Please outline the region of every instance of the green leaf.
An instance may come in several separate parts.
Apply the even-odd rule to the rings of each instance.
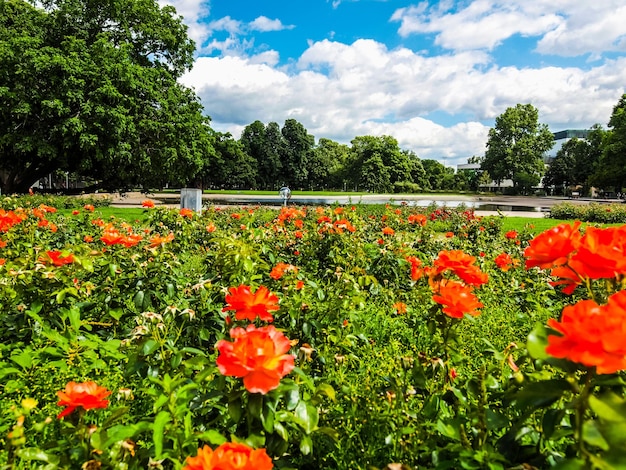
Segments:
[[[155,418],[153,426],[153,439],[155,451],[155,456],[157,459],[161,457],[163,450],[163,442],[165,434],[165,430],[166,426],[171,420],[171,416],[169,412],[165,411],[160,411]]]
[[[534,408],[540,408],[548,406],[558,400],[567,391],[571,391],[571,386],[567,380],[563,379],[550,379],[537,382],[524,382],[523,388],[515,395],[515,399],[520,409],[524,409],[529,407]]]
[[[602,419],[613,422],[626,422],[626,399],[622,398],[615,394],[608,392],[599,397],[593,396],[589,396],[589,403],[592,410]]]
[[[306,434],[310,434],[314,430],[316,429],[319,419],[319,415],[317,409],[313,406],[302,401],[298,403],[298,404],[294,412],[295,419],[298,424],[302,427]]]
[[[49,463],[56,465],[60,462],[60,458],[57,455],[49,454],[40,449],[36,448],[22,448],[15,453],[22,459],[30,461],[36,460],[37,461],[41,461]]]
[[[312,451],[313,445],[311,437],[307,435],[306,435],[304,436],[303,436],[300,442],[300,451],[301,451],[303,455],[309,455]]]
[[[115,319],[119,321],[123,314],[123,309],[121,308],[110,308],[108,311],[108,315]]]
[[[288,432],[286,428],[280,423],[275,421],[274,426],[274,432],[280,436],[284,441],[288,442]]]
[[[542,428],[544,436],[549,439],[553,434],[559,424],[564,417],[565,411],[561,409],[548,409],[544,414],[542,421]]]
[[[547,359],[550,357],[545,350],[548,344],[547,338],[548,336],[548,331],[544,324],[540,323],[537,323],[529,335],[527,342],[527,348],[530,355],[536,359]]]
[[[133,301],[134,304],[137,309],[142,309],[143,307],[144,302],[145,294],[143,290],[139,290],[135,295]]]
[[[263,404],[263,395],[257,393],[249,395],[248,404],[248,411],[253,418],[260,419],[261,415]]]
[[[33,363],[33,351],[29,350],[25,350],[17,354],[15,354],[10,357],[12,361],[19,365],[23,369],[28,369],[32,367]]]
[[[72,306],[69,310],[69,318],[72,329],[77,333],[79,332],[81,326],[80,311],[79,309],[74,306]]]
[[[321,383],[317,386],[316,391],[316,395],[324,395],[330,399],[331,401],[335,402],[336,398],[335,390],[333,388],[330,384],[325,383]]]
[[[605,451],[609,449],[609,445],[600,432],[596,425],[596,422],[592,420],[587,420],[583,425],[583,433],[582,437],[585,442],[593,446],[595,446]]]
[[[117,419],[123,416],[128,412],[130,408],[125,406],[117,409],[113,411],[111,415],[109,415],[102,425],[102,428],[108,429]]]
[[[144,356],[148,356],[155,352],[158,349],[159,345],[156,341],[152,339],[148,339],[143,345],[142,350],[142,355]]]
[[[242,413],[242,404],[240,398],[233,400],[229,401],[228,406],[228,413],[231,418],[235,423],[239,423]]]
[[[447,437],[456,441],[460,441],[460,432],[458,426],[450,422],[446,423],[442,420],[438,420],[436,426],[436,430],[441,434]]]
[[[197,435],[197,437],[199,440],[207,442],[213,445],[218,446],[228,441],[228,439],[222,435],[222,434],[215,430],[207,430]]]

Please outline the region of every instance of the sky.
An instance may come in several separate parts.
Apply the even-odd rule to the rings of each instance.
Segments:
[[[452,0],[432,1],[370,0],[158,0],[177,9],[197,47],[194,66],[180,81],[197,92],[214,129],[239,138],[243,129],[254,121],[283,123],[288,119],[297,119],[315,139],[326,138],[348,145],[357,136],[391,135],[398,140],[400,148],[414,151],[421,159],[435,159],[449,166],[465,163],[471,155],[483,156],[489,130],[508,107],[529,103],[539,110],[539,123],[547,124],[552,132],[568,129],[587,129],[597,123],[606,128],[613,109],[626,89],[626,2],[622,0]]]

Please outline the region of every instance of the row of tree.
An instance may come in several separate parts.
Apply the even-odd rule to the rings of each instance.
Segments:
[[[181,18],[171,6],[160,6],[156,0],[42,0],[34,3],[24,0],[0,0],[0,190],[4,193],[25,192],[40,179],[59,170],[97,181],[102,188],[117,189],[140,186],[148,189],[195,184],[207,187],[275,189],[282,185],[305,189],[337,189],[379,192],[411,192],[425,189],[476,190],[484,181],[511,179],[519,192],[536,185],[544,173],[543,156],[553,143],[548,127],[537,122],[538,111],[530,104],[507,109],[490,132],[485,157],[474,157],[481,162],[482,171],[456,171],[435,160],[421,160],[413,151],[400,149],[393,136],[361,136],[353,139],[350,146],[322,138],[317,143],[300,122],[288,118],[281,129],[277,123],[256,121],[247,126],[239,139],[212,129],[195,92],[179,83],[179,78],[192,66],[195,47]],[[607,131],[595,126],[588,141],[567,143],[548,172],[545,181],[552,185],[592,184],[621,190],[625,186],[626,166],[626,94],[615,108]]]
[[[323,138],[316,143],[314,137],[308,133],[304,126],[294,119],[287,119],[281,129],[277,123],[271,122],[266,125],[258,120],[245,127],[239,140],[234,140],[230,134],[214,133],[215,156],[201,174],[202,187],[235,189],[244,188],[275,189],[284,185],[302,189],[319,190],[330,189],[359,190],[375,192],[413,192],[425,189],[440,189],[469,188],[465,172],[457,175],[454,171],[435,160],[421,160],[411,151],[401,149],[396,139],[390,136],[360,136],[353,139],[350,146]]]

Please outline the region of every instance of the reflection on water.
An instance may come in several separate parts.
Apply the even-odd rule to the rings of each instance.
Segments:
[[[397,200],[386,197],[376,198],[368,198],[364,199],[358,196],[341,196],[319,197],[313,198],[309,197],[301,198],[296,196],[292,196],[288,205],[330,205],[337,204],[341,205],[352,204],[384,204],[401,205],[421,207],[427,207],[431,206],[452,208],[463,207],[485,211],[506,211],[529,212],[549,212],[549,207],[537,206],[531,206],[511,205],[477,202],[473,201],[417,199],[415,200]],[[283,205],[283,198],[275,197],[254,197],[244,198],[240,197],[232,198],[225,196],[218,198],[211,198],[210,203],[220,205],[272,205],[274,206]]]

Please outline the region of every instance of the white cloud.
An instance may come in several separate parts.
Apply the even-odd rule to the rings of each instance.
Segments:
[[[277,66],[277,53],[273,50],[254,57],[199,57],[193,70],[183,78],[186,84],[195,87],[217,130],[230,131],[237,139],[242,127],[256,120],[283,123],[286,118],[296,118],[313,135],[347,143],[358,135],[394,135],[403,148],[414,150],[421,158],[447,158],[447,164],[463,163],[469,156],[483,154],[488,130],[497,116],[518,103],[532,103],[539,110],[541,122],[549,124],[554,131],[569,128],[587,128],[597,122],[605,125],[626,84],[626,58],[607,60],[591,69],[549,67],[535,68],[498,67],[485,52],[468,51],[428,58],[404,48],[390,50],[374,40],[359,40],[350,45],[325,40],[312,43],[290,70]]]
[[[538,38],[537,51],[544,54],[575,56],[589,53],[597,55],[607,51],[626,51],[626,7],[621,0],[583,1],[559,0],[474,0],[453,9],[450,1],[430,7],[426,2],[396,10],[390,20],[400,22],[398,33],[404,37],[414,34],[436,34],[435,43],[449,50],[493,49],[510,37],[517,35]]]
[[[253,31],[267,32],[270,31],[280,31],[286,29],[292,29],[295,27],[292,25],[283,25],[279,19],[271,19],[265,16],[259,16],[248,25],[249,29]]]
[[[211,31],[225,31],[233,35],[240,34],[242,31],[242,22],[237,20],[232,19],[230,16],[228,16],[212,21],[207,25]]]
[[[417,33],[437,33],[435,43],[447,49],[462,50],[485,48],[492,49],[499,45],[502,41],[516,34],[524,36],[536,36],[552,30],[561,23],[561,18],[556,13],[525,9],[525,3],[507,2],[497,2],[490,0],[477,0],[458,10],[442,9],[441,4],[430,8],[425,1],[419,5],[396,10],[390,20],[402,23],[397,33],[404,37]]]
[[[559,27],[549,32],[538,41],[537,51],[546,54],[554,54],[566,56],[575,56],[590,53],[598,55],[607,51],[626,51],[626,7],[621,0],[584,3],[587,8],[573,8],[568,17]]]

